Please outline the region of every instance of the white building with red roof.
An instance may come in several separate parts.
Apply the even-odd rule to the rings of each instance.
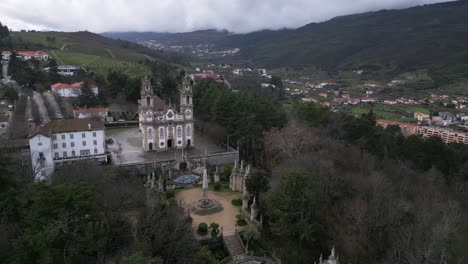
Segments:
[[[61,120],[54,120],[46,124],[35,127],[29,137],[29,144],[33,171],[35,175],[35,179],[39,181],[48,181],[50,176],[54,172],[55,166],[83,160],[93,160],[99,162],[107,162],[105,150],[105,130],[104,123],[99,120],[91,119],[63,119]]]
[[[85,82],[77,82],[72,84],[62,83],[56,83],[52,85],[51,86],[51,90],[55,93],[61,97],[68,98],[72,98],[77,97],[81,94],[81,90],[84,83]],[[91,85],[91,89],[96,96],[98,95],[99,91],[98,92],[98,87],[94,85]]]
[[[22,60],[31,60],[33,59],[41,61],[46,61],[50,59],[49,54],[45,51],[35,50],[37,51],[16,51],[16,57]],[[13,53],[13,51],[6,50],[8,51],[2,51],[2,60],[6,60],[6,61],[10,60],[11,56]]]
[[[73,110],[74,118],[78,119],[93,118],[98,118],[102,120],[102,121],[106,121],[108,114],[108,108],[84,108],[80,109],[77,109]]]

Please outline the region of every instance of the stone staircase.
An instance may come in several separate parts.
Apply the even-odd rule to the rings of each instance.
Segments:
[[[228,249],[229,252],[232,257],[238,256],[244,254],[244,251],[243,246],[236,235],[237,234],[230,234],[232,235],[228,235],[224,236],[224,240]]]

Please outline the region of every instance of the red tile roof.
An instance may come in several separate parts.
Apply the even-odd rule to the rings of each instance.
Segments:
[[[63,89],[76,88],[81,89],[84,82],[77,82],[72,84],[60,83],[56,83],[52,85],[51,86],[52,89]]]
[[[54,120],[44,125],[40,125],[35,127],[34,131],[30,134],[29,138],[39,134],[49,137],[53,134],[60,133],[71,132],[88,131],[90,126],[92,130],[104,130],[104,124],[102,121],[94,119],[64,119],[62,120]]]

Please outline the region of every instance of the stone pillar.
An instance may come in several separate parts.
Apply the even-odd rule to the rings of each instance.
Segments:
[[[151,189],[154,189],[155,187],[155,178],[154,171],[151,175]]]
[[[163,176],[161,175],[159,176],[158,187],[160,191],[163,191]]]
[[[220,181],[219,170],[217,166],[214,174],[214,182],[218,182]]]
[[[248,207],[249,196],[247,192],[244,192],[243,196],[242,197],[242,210],[243,210],[247,211]]]
[[[253,220],[257,217],[258,211],[258,206],[256,202],[256,199],[255,196],[251,207],[251,221],[255,221]]]
[[[2,61],[2,77],[6,79],[7,79],[8,75],[8,67],[9,65],[7,61]]]

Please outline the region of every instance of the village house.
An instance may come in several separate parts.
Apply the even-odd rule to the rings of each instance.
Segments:
[[[366,97],[362,97],[360,100],[360,102],[365,103],[372,103],[378,101],[374,98],[372,98],[368,96],[364,96]]]
[[[427,114],[426,114],[419,112],[415,112],[414,115],[414,119],[415,119],[419,122],[428,121],[430,120],[430,116]]]
[[[82,87],[84,83],[85,82],[77,82],[72,84],[62,83],[56,83],[52,85],[51,86],[51,91],[57,94],[58,96],[66,98],[72,98],[77,97],[80,95]],[[98,87],[94,85],[91,85],[91,89],[96,96],[98,95],[99,91],[98,92]]]
[[[61,164],[70,163],[82,160],[94,160],[100,162],[107,162],[105,150],[105,134],[103,122],[91,119],[65,119],[63,120],[54,120],[46,124],[37,126],[29,137],[29,142],[32,167],[36,180],[41,181],[48,181],[50,176],[54,171],[56,166]]]
[[[203,79],[212,79],[216,81],[218,83],[224,83],[224,81],[218,74],[211,72],[207,72],[205,73],[197,73],[193,74],[193,77],[195,81]]]
[[[322,92],[318,94],[320,95],[318,96],[326,98],[329,96],[325,93]]]
[[[80,70],[84,70],[83,69],[81,66],[67,65],[61,65],[57,67],[57,72],[59,75],[66,76],[73,76],[79,72]]]
[[[387,99],[383,101],[384,104],[391,105],[396,105],[397,103],[397,101],[395,100],[391,100]]]
[[[25,61],[28,60],[33,60],[31,59],[42,61],[46,61],[50,58],[49,57],[48,53],[44,51],[16,51],[16,56],[17,58]],[[13,53],[13,51],[3,51],[2,54],[2,60],[9,61],[11,56]]]
[[[74,118],[78,119],[97,118],[101,120],[102,121],[106,121],[108,114],[108,108],[84,108],[80,109],[77,109],[73,110],[73,112]]]

